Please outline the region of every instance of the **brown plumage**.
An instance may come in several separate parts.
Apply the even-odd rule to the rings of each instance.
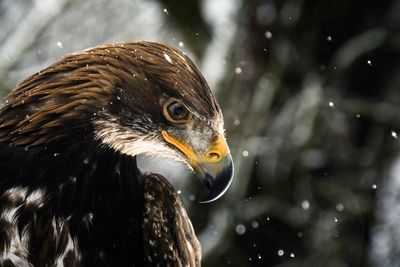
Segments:
[[[141,154],[169,157],[184,162],[197,173],[211,192],[205,201],[211,201],[221,196],[229,186],[233,173],[231,158],[223,134],[223,121],[221,111],[204,78],[189,58],[182,52],[169,46],[148,42],[136,42],[101,46],[72,54],[27,79],[8,95],[0,112],[0,221],[0,266],[96,266],[200,266],[201,249],[181,199],[164,177],[154,174],[141,174],[136,165],[136,155]]]
[[[144,239],[150,241],[145,243],[144,250],[145,254],[149,256],[145,260],[149,265],[164,261],[168,263],[172,266],[200,266],[201,256],[201,248],[196,236],[190,220],[187,215],[185,208],[178,194],[168,182],[163,177],[154,174],[150,174],[143,179],[144,193],[144,202],[145,212],[143,228]],[[159,195],[164,195],[167,201],[159,201]],[[160,253],[162,252],[170,252],[168,253]],[[165,238],[158,238],[162,236]]]

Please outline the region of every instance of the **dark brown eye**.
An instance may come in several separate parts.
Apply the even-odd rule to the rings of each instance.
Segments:
[[[164,109],[164,114],[167,119],[172,122],[177,123],[183,123],[188,121],[190,113],[184,105],[177,101],[169,101],[171,102],[167,103]]]

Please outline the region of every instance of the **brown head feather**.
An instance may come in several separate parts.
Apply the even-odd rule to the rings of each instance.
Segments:
[[[7,96],[5,105],[0,111],[0,142],[7,142],[32,147],[64,137],[83,134],[82,129],[87,129],[94,118],[102,112],[110,109],[119,88],[125,90],[120,96],[127,96],[128,102],[133,101],[144,109],[150,110],[155,101],[154,97],[158,94],[176,95],[183,99],[191,111],[199,117],[207,119],[217,118],[221,116],[219,108],[212,95],[204,78],[189,58],[181,51],[161,44],[148,42],[136,42],[101,46],[72,54],[23,81],[20,85]],[[143,98],[151,101],[139,101]],[[128,99],[130,96],[138,99]]]

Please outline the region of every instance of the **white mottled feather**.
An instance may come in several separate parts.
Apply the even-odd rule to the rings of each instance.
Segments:
[[[8,247],[3,251],[1,251],[0,258],[0,267],[6,259],[10,260],[15,266],[31,266],[28,260],[29,251],[28,253],[29,232],[27,230],[27,225],[23,230],[20,236],[17,226],[18,218],[16,214],[20,206],[12,206],[5,210],[4,209],[0,217],[0,219],[4,220],[10,223],[12,226],[10,230],[11,234],[10,242]],[[20,187],[16,187],[8,190],[3,194],[11,200],[19,198],[25,198],[27,189]]]

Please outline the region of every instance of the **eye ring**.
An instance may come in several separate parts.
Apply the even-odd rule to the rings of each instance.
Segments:
[[[168,101],[164,104],[163,112],[166,119],[171,122],[180,124],[188,122],[191,118],[191,114],[184,104],[183,104],[178,100],[173,98]]]

